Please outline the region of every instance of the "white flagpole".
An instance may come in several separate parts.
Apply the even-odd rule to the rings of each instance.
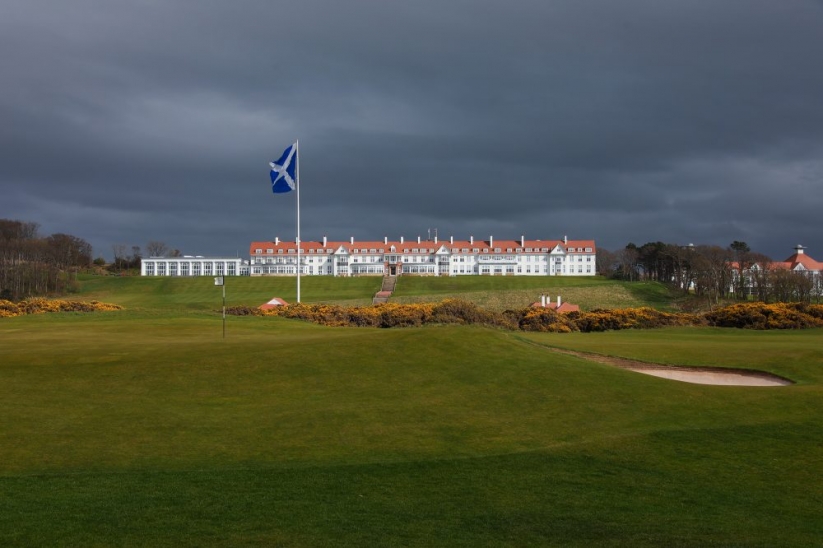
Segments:
[[[299,159],[299,139],[295,143],[295,155],[297,158],[297,163],[295,172],[296,178],[295,184],[296,188],[297,214],[297,235],[296,239],[297,247],[297,276],[296,280],[297,284],[297,303],[301,303],[300,279],[302,267],[301,254],[300,218],[300,192]]]

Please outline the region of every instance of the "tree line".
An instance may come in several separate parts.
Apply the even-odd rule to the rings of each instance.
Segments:
[[[107,264],[103,258],[92,259],[92,246],[81,238],[68,234],[58,233],[47,236],[40,236],[38,223],[6,219],[0,219],[0,300],[16,301],[30,297],[49,295],[61,295],[73,290],[76,286],[78,273],[90,269],[95,264],[99,272],[109,272],[117,274],[139,271],[142,254],[140,246],[128,246],[124,244],[116,244],[112,246],[114,261]],[[146,252],[151,256],[180,256],[180,250],[169,248],[164,242],[150,241],[146,246]]]
[[[631,242],[624,248],[614,252],[603,249],[597,250],[597,262],[598,274],[608,277],[629,280],[649,280],[662,282],[686,294],[694,294],[707,299],[711,305],[726,300],[756,300],[764,302],[819,302],[823,293],[823,278],[819,275],[815,276],[808,272],[797,272],[778,266],[766,255],[752,251],[745,242],[735,241],[725,248],[714,245],[684,245],[669,244],[658,241],[644,244],[640,247]]]
[[[67,234],[59,233],[43,237],[39,233],[39,227],[37,223],[0,219],[0,299],[15,300],[31,296],[66,293],[75,283],[78,270],[88,267],[92,261],[92,246],[81,238]]]
[[[112,244],[113,261],[107,268],[114,272],[120,273],[132,270],[139,270],[143,254],[139,245],[132,245],[129,252],[129,246],[125,244]],[[182,255],[179,249],[171,249],[166,243],[159,241],[149,241],[146,245],[145,249],[148,257],[178,257]]]

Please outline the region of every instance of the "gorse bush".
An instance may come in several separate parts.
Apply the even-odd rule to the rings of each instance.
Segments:
[[[526,331],[567,333],[574,332],[596,332],[629,329],[648,329],[672,326],[692,326],[703,325],[757,329],[798,329],[823,326],[823,305],[812,305],[805,303],[767,305],[760,303],[736,304],[704,315],[684,313],[666,313],[651,308],[599,309],[588,312],[574,312],[561,315],[548,308],[534,307],[497,313],[485,310],[470,302],[454,299],[448,299],[438,303],[402,304],[389,303],[357,307],[346,307],[324,304],[292,304],[263,311],[248,307],[235,307],[227,309],[227,313],[237,315],[279,316],[313,322],[322,325],[340,327],[414,327],[429,324],[456,324],[479,325]]]
[[[669,326],[677,326],[698,325],[702,323],[701,319],[698,315],[684,313],[676,314],[663,312],[647,307],[640,308],[618,309],[603,310],[599,309],[584,313],[577,313],[572,319],[580,332],[597,332],[610,330],[633,329],[645,329]]]
[[[706,314],[705,317],[708,324],[713,326],[763,330],[770,329],[799,329],[817,327],[823,327],[823,305],[813,305],[806,303],[779,303],[767,304],[758,302],[731,305]]]
[[[5,300],[0,300],[0,317],[12,317],[33,314],[61,312],[92,312],[121,310],[122,306],[94,301],[87,302],[63,300],[51,300],[38,298],[21,301],[16,303]]]

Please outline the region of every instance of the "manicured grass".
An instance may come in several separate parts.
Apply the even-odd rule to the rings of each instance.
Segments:
[[[185,278],[88,276],[81,279],[81,286],[76,298],[95,299],[131,307],[146,309],[204,310],[222,307],[222,289],[214,284],[214,277],[197,277]],[[381,277],[336,278],[321,276],[303,276],[301,280],[301,302],[328,302],[358,304],[370,304],[373,296],[381,287]],[[289,302],[296,302],[296,281],[294,277],[226,277],[226,297],[228,306],[259,306],[274,297],[280,297]]]
[[[675,296],[662,284],[654,282],[642,283],[632,283],[595,277],[527,276],[516,277],[490,276],[448,277],[402,277],[398,280],[393,302],[407,303],[436,301],[448,297],[459,297],[473,302],[487,309],[499,311],[522,308],[540,300],[540,296],[544,294],[554,302],[560,295],[563,301],[580,305],[583,310],[603,308],[637,307],[646,306],[666,310],[672,309]]]
[[[130,306],[122,312],[56,314],[0,319],[0,546],[762,546],[813,546],[823,537],[823,479],[823,330],[772,332],[689,328],[586,334],[528,334],[459,326],[385,330],[323,327],[279,318],[231,317],[223,340],[214,285],[155,285],[91,280],[80,294]],[[550,352],[541,346],[557,346],[665,363],[765,369],[797,380],[797,385],[778,388],[714,387],[669,381]],[[251,301],[271,292],[255,279],[240,279],[233,285]],[[314,288],[311,298],[328,299],[322,288]],[[341,294],[340,284],[326,289]]]

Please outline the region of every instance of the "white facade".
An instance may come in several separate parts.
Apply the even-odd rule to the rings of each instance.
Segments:
[[[541,276],[552,275],[575,276],[592,276],[596,274],[596,248],[593,240],[527,240],[523,237],[519,240],[476,240],[472,237],[468,240],[424,240],[418,239],[407,241],[403,238],[398,241],[366,241],[330,242],[326,240],[315,242],[302,242],[300,251],[301,275],[352,276],[372,275],[379,276],[420,275],[439,276],[478,275]],[[250,272],[251,276],[296,275],[298,252],[296,243],[276,240],[272,242],[253,242],[250,247]]]
[[[141,259],[141,276],[180,276],[184,277],[195,276],[246,276],[250,274],[248,261],[237,258],[190,256],[180,257],[153,257]]]

